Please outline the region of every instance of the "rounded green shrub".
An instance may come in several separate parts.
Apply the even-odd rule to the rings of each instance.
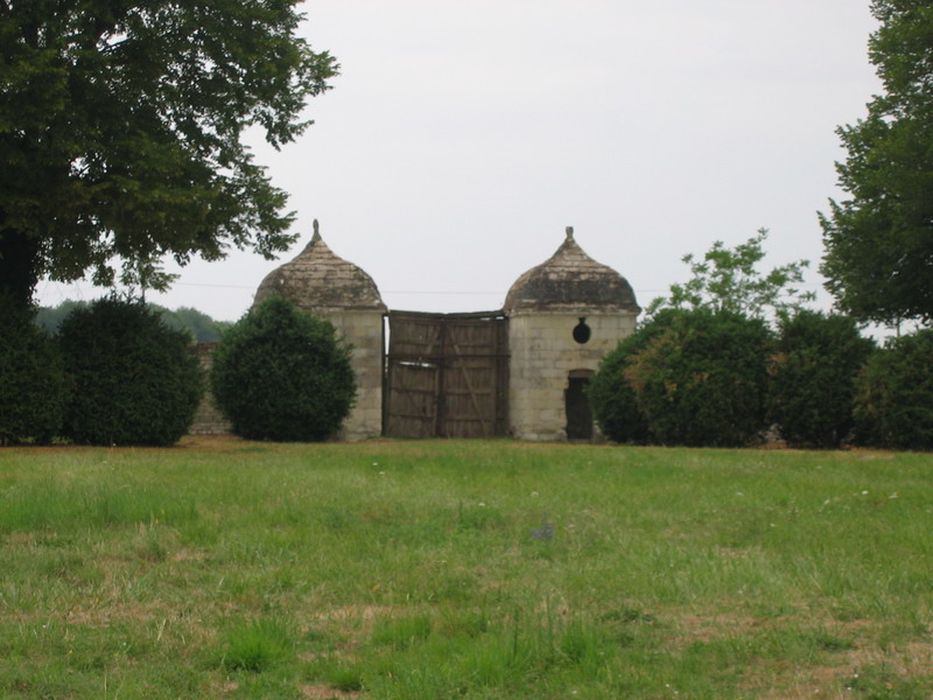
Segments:
[[[782,320],[773,361],[769,400],[770,419],[779,425],[783,438],[792,446],[828,448],[837,447],[851,432],[853,425],[852,415],[855,392],[855,378],[874,348],[874,342],[860,336],[856,322],[848,317],[801,310],[797,315]]]
[[[651,435],[647,419],[639,405],[637,395],[625,375],[633,357],[670,326],[678,312],[673,310],[662,310],[648,323],[638,328],[635,333],[621,341],[617,347],[604,356],[595,375],[591,379],[588,390],[589,397],[594,416],[603,434],[613,441],[623,443],[644,443],[650,441]]]
[[[201,371],[186,333],[168,328],[157,314],[139,302],[127,302],[110,298],[98,301],[86,308],[75,309],[60,326],[60,340],[67,372],[75,389],[65,417],[65,435],[77,443],[104,445],[171,445],[187,432],[202,394]]]
[[[647,422],[651,440],[658,443],[697,446],[743,446],[755,440],[765,427],[767,386],[767,360],[772,344],[771,334],[764,322],[728,312],[698,309],[677,312],[666,318],[667,327],[653,337],[629,359],[624,375]]]
[[[864,444],[882,447],[905,449],[933,449],[933,328],[891,340],[884,348],[872,354],[857,379],[854,413],[857,441]]]
[[[0,298],[0,316],[3,320],[3,327],[0,331],[0,445],[22,442],[47,443],[60,432],[68,393],[61,355],[55,342],[46,332],[34,323],[32,310],[21,309],[5,298]]]
[[[211,381],[217,404],[232,423],[234,432],[246,438],[282,441],[320,441],[335,435],[352,407],[356,391],[355,379],[350,362],[350,348],[336,338],[334,327],[330,323],[307,314],[282,298],[273,297],[250,311],[225,333],[214,354]]]

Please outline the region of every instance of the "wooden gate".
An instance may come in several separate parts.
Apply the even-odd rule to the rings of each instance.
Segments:
[[[489,437],[506,435],[508,431],[508,339],[507,320],[499,311],[461,314],[435,314],[392,310],[389,314],[389,338],[383,412],[384,434],[394,437]]]

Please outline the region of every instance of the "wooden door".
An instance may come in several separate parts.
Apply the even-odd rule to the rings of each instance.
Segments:
[[[586,391],[589,381],[589,376],[576,376],[572,373],[569,379],[568,387],[565,391],[565,406],[567,422],[566,431],[568,440],[591,440],[593,436],[593,420],[592,411]]]

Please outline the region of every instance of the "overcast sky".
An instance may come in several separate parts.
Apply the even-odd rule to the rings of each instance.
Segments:
[[[578,243],[596,260],[614,267],[630,281],[641,305],[687,275],[681,255],[705,252],[716,239],[734,246],[762,227],[770,228],[769,266],[805,257],[813,262],[808,281],[828,305],[816,268],[823,250],[816,212],[838,193],[833,162],[843,158],[834,127],[861,117],[878,82],[866,57],[866,41],[874,26],[866,0],[475,0],[314,0],[305,4],[307,19],[301,30],[315,48],[331,50],[342,66],[330,92],[309,102],[308,114],[316,123],[296,142],[276,153],[256,139],[256,153],[276,184],[290,193],[300,240],[276,261],[237,251],[221,262],[189,264],[169,294],[148,297],[166,306],[194,306],[219,319],[235,320],[249,307],[256,286],[271,269],[295,256],[310,238],[312,219],[319,218],[323,237],[333,251],[371,273],[389,308],[436,311],[486,310],[500,308],[509,285],[524,271],[548,258],[563,240],[564,226],[574,225]],[[90,284],[66,285],[41,282],[38,294],[43,305],[100,295]]]

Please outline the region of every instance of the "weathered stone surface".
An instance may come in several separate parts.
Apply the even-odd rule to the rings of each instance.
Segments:
[[[357,388],[356,401],[339,434],[338,439],[357,440],[380,436],[382,431],[383,314],[378,311],[334,310],[314,311],[319,316],[328,320],[334,325],[339,336],[352,346],[351,363],[356,376]]]
[[[557,313],[545,311],[525,311],[511,316],[509,324],[510,368],[509,399],[512,436],[528,440],[566,440],[565,391],[568,387],[570,371],[595,371],[604,355],[634,331],[636,312],[603,313],[594,309],[579,309],[574,313]],[[572,337],[573,329],[584,314],[592,335],[586,344],[579,344]],[[594,431],[594,439],[599,439],[598,431]]]
[[[595,371],[604,355],[634,331],[636,317],[640,311],[631,286],[619,273],[589,257],[573,239],[573,228],[567,227],[565,240],[551,258],[520,276],[509,290],[504,307],[509,319],[510,380],[509,385],[510,421],[511,433],[516,437],[529,440],[566,440],[567,419],[565,395],[571,375],[582,376]],[[590,332],[586,342],[576,342],[574,330],[584,317]],[[600,439],[599,431],[594,427],[594,439]]]
[[[368,310],[386,312],[386,307],[372,278],[359,267],[335,255],[321,238],[315,219],[313,239],[297,257],[269,273],[261,282],[254,297],[254,305],[258,304],[272,296],[279,295],[291,301],[303,309],[318,314],[327,310]]]
[[[188,433],[198,435],[213,435],[230,434],[231,426],[215,403],[213,396],[207,381],[205,381],[205,389]],[[206,380],[209,375],[213,358],[212,354],[217,342],[198,342],[194,348]]]
[[[638,314],[640,310],[636,302],[634,293],[628,282],[615,270],[590,258],[574,240],[572,227],[567,227],[565,240],[551,258],[521,275],[511,287],[505,300],[504,311],[510,315],[517,311],[529,310],[574,311],[583,308],[607,312],[614,311]]]

